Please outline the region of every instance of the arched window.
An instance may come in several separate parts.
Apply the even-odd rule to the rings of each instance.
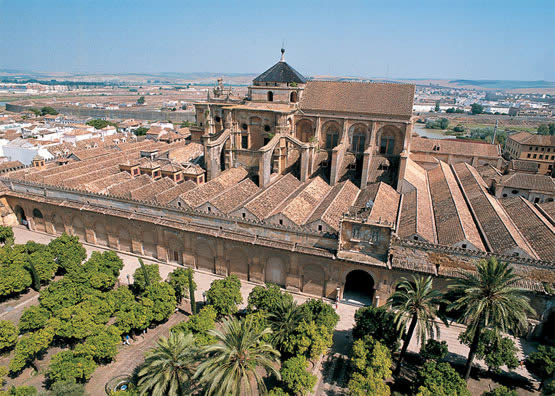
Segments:
[[[33,217],[36,218],[42,219],[43,217],[43,216],[40,210],[39,210],[35,208],[34,210],[33,208]]]
[[[365,133],[364,128],[360,127],[359,127],[354,130],[352,141],[351,150],[356,153],[363,153],[365,149]]]
[[[271,102],[272,100],[273,102],[273,93],[272,91],[268,91],[267,96],[267,100]]]
[[[298,101],[298,95],[296,91],[292,91],[294,92],[291,92],[290,97],[290,102],[295,103]]]
[[[326,134],[326,149],[332,149],[337,146],[339,139],[339,133],[335,126],[332,126],[327,129]]]

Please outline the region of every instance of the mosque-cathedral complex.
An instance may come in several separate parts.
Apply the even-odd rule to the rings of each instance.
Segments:
[[[272,282],[290,290],[334,299],[346,297],[349,292],[365,293],[374,304],[383,305],[397,279],[416,273],[433,275],[442,288],[459,270],[472,270],[474,261],[493,256],[510,263],[524,279],[521,286],[529,290],[541,321],[550,311],[550,287],[555,281],[555,202],[548,198],[533,202],[520,196],[498,197],[490,191],[492,170],[500,167],[501,155],[498,146],[474,142],[426,139],[413,135],[414,84],[323,81],[307,80],[284,60],[283,50],[281,60],[252,81],[247,97],[237,97],[220,82],[209,94],[207,100],[196,104],[196,124],[189,128],[188,138],[147,139],[78,150],[48,162],[37,156],[32,165],[1,174],[1,216],[5,226],[23,222],[34,230],[55,235],[67,232],[88,243],[225,275],[232,274],[253,282]]]

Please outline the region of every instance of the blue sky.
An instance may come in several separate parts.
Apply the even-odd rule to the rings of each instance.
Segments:
[[[278,60],[281,43],[285,40],[286,60],[304,75],[341,75],[400,78],[461,78],[474,79],[555,80],[555,1],[530,0],[434,1],[284,1],[219,1],[64,0],[0,0],[0,67],[53,72],[218,72],[253,73],[262,72]]]

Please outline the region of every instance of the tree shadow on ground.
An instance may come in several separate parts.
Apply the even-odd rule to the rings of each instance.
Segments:
[[[349,365],[349,358],[353,341],[351,330],[336,330],[333,335],[333,344],[328,354],[326,355],[322,364],[322,383],[325,385],[346,389],[349,378],[348,379]],[[334,395],[338,395],[337,390],[327,390],[325,394]]]

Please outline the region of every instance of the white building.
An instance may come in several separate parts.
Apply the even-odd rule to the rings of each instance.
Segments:
[[[54,158],[54,156],[45,148],[50,145],[44,145],[32,143],[27,140],[21,138],[17,138],[5,144],[2,148],[2,152],[4,156],[9,157],[11,161],[19,161],[25,165],[30,165],[34,157],[38,154],[47,160]]]

